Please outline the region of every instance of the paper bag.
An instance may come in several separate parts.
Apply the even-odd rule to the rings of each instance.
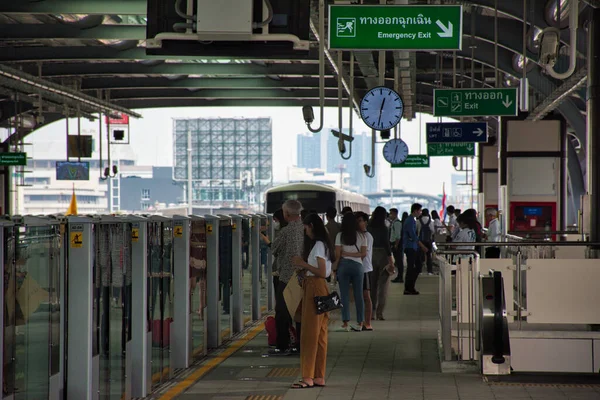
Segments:
[[[303,290],[299,283],[297,274],[295,271],[292,277],[286,286],[283,293],[284,299],[290,315],[293,318],[295,315],[303,296]]]
[[[27,274],[21,286],[18,291],[16,298],[17,301],[23,314],[24,319],[27,321],[32,314],[37,311],[42,302],[49,302],[49,293],[45,290],[32,278]]]

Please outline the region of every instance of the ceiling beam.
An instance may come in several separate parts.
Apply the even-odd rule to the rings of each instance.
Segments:
[[[76,25],[70,24],[55,23],[57,24],[0,24],[0,37],[4,40],[37,39],[35,40],[60,39],[76,39],[74,40],[89,39],[126,40],[146,40],[146,29],[145,25],[134,26],[130,25],[101,25],[87,29],[82,29]]]
[[[23,1],[9,1],[2,5],[1,13],[6,14],[94,14],[103,15],[110,14],[133,15],[147,15],[147,2],[144,0],[76,0],[78,1],[69,0],[29,1],[21,0]]]
[[[227,63],[163,63],[156,65],[145,65],[141,63],[130,62],[124,63],[111,62],[109,63],[44,63],[42,67],[42,76],[47,77],[71,77],[85,75],[97,76],[116,75],[149,75],[153,76],[172,75],[206,75],[263,77],[269,75],[297,75],[301,76],[312,75],[319,69],[317,65],[295,63],[291,64],[273,63],[262,65],[251,63],[247,64]],[[27,66],[27,70],[35,70],[35,66]]]
[[[280,99],[284,101],[291,98],[296,99],[304,99],[319,98],[319,88],[294,90],[272,89],[228,89],[224,90],[214,89],[203,89],[196,91],[192,91],[185,89],[148,89],[138,90],[134,89],[128,90],[117,90],[111,91],[111,101],[115,101],[119,99],[151,99],[162,98],[169,99],[188,98],[211,99],[221,98],[232,99],[242,98],[251,99],[259,99],[263,98],[272,99]],[[337,99],[337,93],[329,92],[325,98]]]
[[[110,89],[112,90],[162,88],[218,89],[267,89],[271,88],[276,89],[315,89],[318,84],[318,80],[311,78],[284,78],[279,80],[267,78],[188,78],[177,80],[171,80],[167,78],[87,78],[82,81],[81,90]],[[325,82],[327,90],[337,89],[337,80],[333,78],[328,78]]]

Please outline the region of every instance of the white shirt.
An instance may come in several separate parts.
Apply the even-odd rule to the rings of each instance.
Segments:
[[[364,232],[365,238],[366,236],[367,246],[367,253],[366,257],[362,260],[363,264],[363,268],[365,273],[374,271],[373,270],[372,258],[373,250],[374,239],[373,236],[368,232]]]
[[[356,245],[342,245],[341,238],[342,233],[340,232],[336,237],[335,246],[342,246],[342,251],[348,253],[360,253],[362,247],[367,246],[367,242],[365,236],[357,231],[357,238]],[[344,257],[344,258],[355,261],[361,264],[364,263],[360,257]]]
[[[456,221],[456,219],[457,217],[453,214],[449,216],[449,220],[447,225],[450,231],[452,231],[455,229],[453,228],[458,228]]]
[[[488,241],[491,242],[500,242],[500,238],[501,234],[500,229],[500,224],[498,219],[494,218],[490,223],[488,227]]]
[[[308,264],[319,269],[318,260],[320,258],[326,261],[326,277],[330,277],[332,270],[332,264],[329,257],[327,255],[325,244],[321,241],[317,241],[311,250],[307,260]],[[311,271],[307,271],[306,276],[315,276]]]
[[[457,233],[453,241],[458,242],[470,242],[474,243],[476,240],[476,236],[475,231],[469,228],[461,228],[456,226]],[[475,246],[457,246],[456,249],[459,250],[474,250]]]
[[[430,230],[433,236],[434,235],[436,232],[434,222],[429,216],[422,216],[417,222],[417,229],[419,237],[423,225],[428,225]],[[433,237],[428,239],[433,241]]]

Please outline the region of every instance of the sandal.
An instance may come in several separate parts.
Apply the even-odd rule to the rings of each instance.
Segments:
[[[363,325],[362,327],[362,331],[373,331],[373,330],[372,326],[371,328],[367,328],[367,327]]]
[[[298,381],[300,382],[294,383],[291,387],[291,389],[301,389],[312,388],[316,385],[310,385],[306,382],[302,380]]]

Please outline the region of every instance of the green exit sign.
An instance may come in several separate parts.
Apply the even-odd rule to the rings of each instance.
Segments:
[[[433,113],[435,117],[470,116],[516,116],[518,112],[517,101],[517,88],[488,88],[484,89],[434,89],[434,108]]]
[[[429,168],[430,164],[429,156],[425,155],[408,155],[407,159],[403,163],[399,164],[392,164],[392,168]]]
[[[475,156],[475,143],[428,143],[427,145],[429,157],[442,156]]]
[[[456,5],[331,5],[329,9],[329,38],[328,43],[330,49],[348,50],[462,50],[462,6]]]
[[[27,154],[23,152],[17,152],[15,153],[0,153],[0,166],[27,166]]]

